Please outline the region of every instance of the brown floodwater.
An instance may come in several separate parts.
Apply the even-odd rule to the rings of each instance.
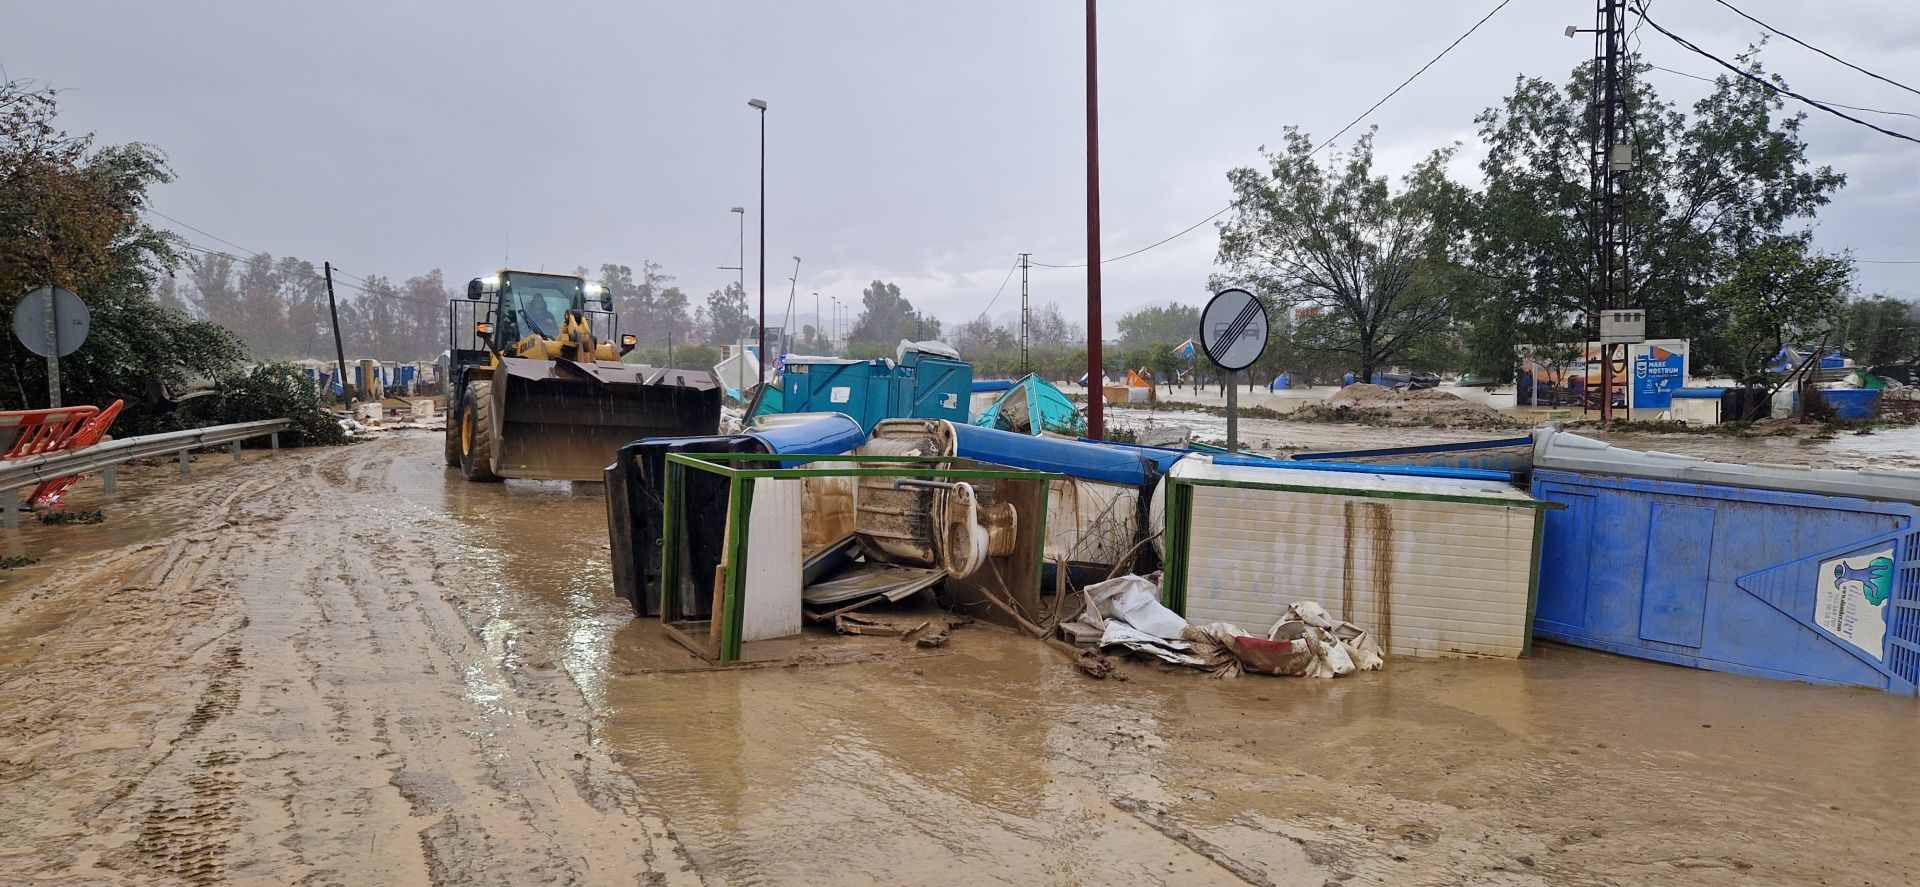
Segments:
[[[438,435],[403,432],[349,447],[204,463],[186,480],[165,465],[125,472],[117,498],[83,484],[74,506],[106,509],[103,526],[28,526],[0,537],[43,561],[0,582],[0,874],[0,880],[57,883],[724,884],[1908,884],[1920,867],[1920,773],[1911,765],[1920,709],[1914,698],[1700,672],[1543,644],[1528,660],[1391,660],[1384,671],[1330,681],[1250,676],[1222,681],[1129,663],[1123,680],[1088,680],[1048,647],[1001,629],[969,625],[931,654],[888,639],[856,639],[871,655],[845,664],[710,670],[611,594],[601,488],[556,482],[467,483],[441,465]],[[1285,433],[1325,447],[1380,434],[1296,425]]]

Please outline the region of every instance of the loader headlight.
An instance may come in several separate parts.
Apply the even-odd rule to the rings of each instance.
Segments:
[[[475,329],[476,335],[481,336],[490,336],[493,330],[493,324],[485,321],[476,322]]]
[[[623,355],[633,350],[637,345],[637,336],[633,334],[623,334],[621,337],[621,354]]]

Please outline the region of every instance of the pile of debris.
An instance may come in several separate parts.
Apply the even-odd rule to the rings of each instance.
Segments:
[[[1126,575],[1092,585],[1084,590],[1085,608],[1077,619],[1059,624],[1060,635],[1077,644],[1115,648],[1172,665],[1202,670],[1217,678],[1237,677],[1241,672],[1329,678],[1382,667],[1385,661],[1370,633],[1353,623],[1334,619],[1316,602],[1293,603],[1263,637],[1250,634],[1227,622],[1196,626],[1160,603],[1158,573],[1148,576]]]
[[[1449,427],[1494,429],[1526,427],[1526,423],[1502,413],[1490,406],[1465,400],[1451,393],[1437,389],[1398,390],[1367,383],[1355,383],[1341,389],[1324,402],[1303,404],[1288,417],[1308,421],[1355,422],[1380,425]]]

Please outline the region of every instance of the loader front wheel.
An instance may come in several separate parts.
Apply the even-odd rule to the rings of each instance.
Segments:
[[[461,464],[461,424],[458,417],[450,417],[445,425],[444,436],[444,460],[447,467],[452,468],[459,468]]]
[[[460,466],[463,476],[470,481],[495,482],[502,479],[493,471],[492,455],[493,445],[492,439],[490,382],[469,382],[458,421],[459,428]]]

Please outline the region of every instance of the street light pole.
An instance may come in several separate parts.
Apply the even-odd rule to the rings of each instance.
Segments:
[[[788,305],[783,326],[781,350],[783,354],[791,350],[793,338],[791,323],[796,306],[797,288],[797,277],[802,257],[794,256],[795,270],[794,274],[790,279],[790,292]]]
[[[739,272],[739,286],[744,296],[744,219],[745,207],[731,207],[730,212],[739,215],[738,256],[739,265],[733,266],[721,266],[721,270],[735,270]]]
[[[821,315],[820,296],[818,291],[814,292],[816,307],[814,328],[815,326],[814,345],[817,347],[822,336],[823,328],[823,319]]]
[[[729,211],[739,215],[739,223],[738,266],[717,266],[717,270],[736,270],[739,274],[739,287],[744,298],[745,291],[744,286],[744,207],[732,207]],[[728,346],[737,345],[737,334],[734,342],[721,343]]]
[[[764,383],[766,379],[766,324],[765,234],[766,230],[765,210],[766,196],[766,129],[765,122],[768,105],[764,100],[750,98],[748,105],[760,112],[759,239],[759,270],[758,355],[761,366],[759,381]]]

